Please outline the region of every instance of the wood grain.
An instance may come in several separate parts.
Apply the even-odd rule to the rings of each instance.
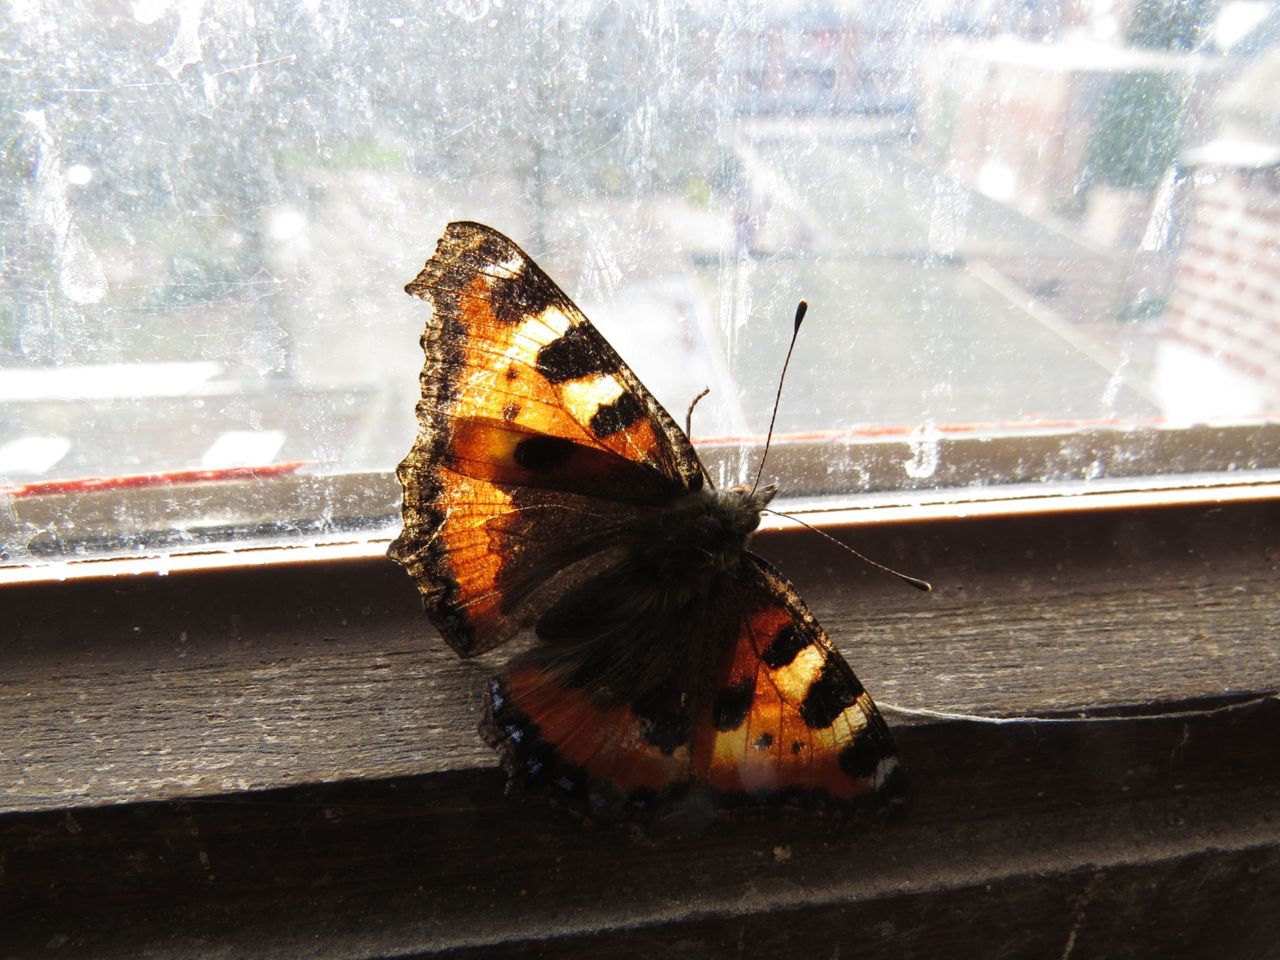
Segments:
[[[553,808],[504,799],[501,774],[475,734],[480,685],[498,660],[460,662],[429,634],[408,578],[384,562],[7,589],[0,652],[0,956],[79,958],[635,957],[762,958],[1274,957],[1280,933],[1280,764],[1278,540],[1280,508],[1256,503],[1215,510],[1185,508],[838,531],[862,551],[936,582],[934,595],[916,595],[799,533],[762,537],[758,547],[791,574],[881,704],[954,713],[1055,718],[1002,723],[889,714],[911,777],[913,808],[895,822],[845,825],[765,811],[735,821],[659,823],[637,831],[588,829]]]
[[[356,778],[393,777],[493,765],[493,757],[475,735],[481,684],[507,653],[461,662],[434,637],[407,578],[389,562],[375,561],[269,572],[234,572],[10,589],[4,595],[11,629],[0,642],[0,812],[191,796]],[[849,531],[860,549],[937,582],[932,596],[909,591],[801,532],[761,537],[758,547],[790,574],[893,723],[910,722],[889,706],[986,715],[1021,715],[1131,708],[1280,689],[1279,517],[1269,504],[1214,511],[1175,509],[1144,512]]]
[[[726,823],[680,824],[680,832],[591,830],[543,805],[513,805],[500,797],[500,774],[482,770],[160,803],[0,817],[0,848],[6,852],[0,902],[9,918],[5,943],[17,956],[42,955],[55,943],[57,957],[275,957],[524,956],[831,957],[1147,956],[1266,957],[1280,926],[1273,904],[1280,893],[1280,773],[1273,761],[1280,702],[1266,701],[1189,719],[1130,719],[1006,727],[953,722],[917,725],[902,731],[902,750],[911,757],[916,806],[897,822],[838,828],[813,819],[773,816]]]

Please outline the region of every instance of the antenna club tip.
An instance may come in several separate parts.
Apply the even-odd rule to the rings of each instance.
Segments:
[[[795,315],[794,324],[794,329],[798,332],[800,326],[808,310],[808,301],[805,299],[801,299],[798,304]]]
[[[928,581],[902,573],[891,568],[884,568],[887,572],[891,573],[910,586],[925,593],[933,593],[933,589],[932,584]]]

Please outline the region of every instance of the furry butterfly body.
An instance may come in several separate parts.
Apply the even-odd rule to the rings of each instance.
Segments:
[[[404,489],[404,529],[389,553],[410,572],[441,635],[461,656],[473,656],[531,627],[540,642],[488,684],[482,734],[500,752],[514,787],[552,796],[593,817],[611,819],[690,797],[717,807],[792,802],[838,807],[899,801],[903,783],[891,736],[870,698],[790,584],[747,545],[774,488],[716,490],[686,436],[568,297],[512,241],[480,223],[453,223],[408,291],[435,307],[424,333],[418,439],[397,472]]]

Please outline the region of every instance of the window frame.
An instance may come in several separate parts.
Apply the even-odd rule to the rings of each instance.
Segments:
[[[912,775],[917,802],[901,822],[841,825],[771,815],[727,822],[687,837],[588,829],[557,810],[502,798],[503,773],[474,732],[479,688],[496,661],[462,661],[434,638],[407,577],[382,557],[301,568],[177,572],[173,577],[5,586],[19,630],[0,644],[0,721],[37,742],[35,755],[0,746],[0,769],[15,759],[58,767],[54,790],[8,805],[0,821],[0,899],[23,905],[7,935],[38,953],[55,928],[78,946],[136,954],[167,943],[186,956],[196,940],[284,958],[320,937],[333,957],[368,956],[374,928],[383,955],[526,955],[552,948],[587,957],[644,941],[646,955],[677,944],[769,943],[769,956],[817,956],[856,929],[868,956],[900,957],[904,942],[951,943],[957,956],[988,957],[991,942],[1145,950],[1160,941],[1182,956],[1219,957],[1226,944],[1274,943],[1280,826],[1274,816],[1280,769],[1270,761],[1280,718],[1280,661],[1267,649],[1278,503],[1268,500],[978,517],[920,518],[860,527],[855,543],[923,574],[922,562],[968,571],[938,581],[955,617],[931,618],[928,598],[816,548],[805,530],[766,530],[761,546],[794,580],[886,711]],[[1036,632],[1024,653],[1052,669],[1018,692],[1010,652],[987,632],[999,623]],[[1070,642],[1106,646],[1113,672],[1080,662]],[[304,772],[289,764],[301,753],[330,765]],[[913,718],[889,704],[943,707]],[[627,880],[598,886],[601,863]],[[958,682],[971,690],[961,702],[941,691]],[[573,918],[551,928],[560,908],[577,903]],[[510,900],[498,925],[489,905]]]
[[[875,522],[877,516],[995,515],[1025,511],[1029,502],[1039,512],[1125,505],[1280,497],[1280,422],[1256,421],[1191,427],[1059,424],[1021,432],[975,428],[942,428],[935,432],[876,430],[873,438],[854,432],[776,437],[767,464],[783,491],[774,506],[816,523]],[[0,560],[0,583],[182,568],[187,569],[375,555],[398,533],[401,493],[390,471],[307,475],[304,464],[285,465],[212,474],[179,474],[10,489],[0,521],[0,543],[27,543],[27,553]],[[763,450],[760,439],[719,438],[695,443],[715,483],[726,488],[752,474]],[[858,493],[848,491],[846,473],[829,469],[837,461],[855,462],[865,481]],[[905,469],[923,458],[935,463],[932,473],[912,478]],[[327,505],[317,521],[315,504]],[[765,526],[786,522],[766,517]],[[1173,464],[1178,472],[1157,473]],[[1237,466],[1251,458],[1248,470]]]

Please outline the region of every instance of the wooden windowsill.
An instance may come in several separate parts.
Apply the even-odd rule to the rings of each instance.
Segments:
[[[767,820],[709,826],[686,836],[638,841],[627,832],[586,829],[555,811],[504,801],[494,757],[475,734],[481,684],[503,657],[462,663],[435,639],[406,576],[382,558],[288,567],[5,587],[0,652],[0,899],[7,921],[0,943],[16,955],[91,955],[422,956],[449,948],[470,955],[650,956],[682,944],[695,956],[879,956],[1104,955],[1265,956],[1280,935],[1274,904],[1280,896],[1280,767],[1274,761],[1280,726],[1280,589],[1280,506],[1270,500],[832,528],[867,554],[935,582],[929,597],[868,571],[803,531],[765,531],[756,545],[795,581],[894,725],[913,783],[914,807],[901,822],[835,835],[816,821]],[[984,723],[944,715],[1058,718],[1069,722]]]

